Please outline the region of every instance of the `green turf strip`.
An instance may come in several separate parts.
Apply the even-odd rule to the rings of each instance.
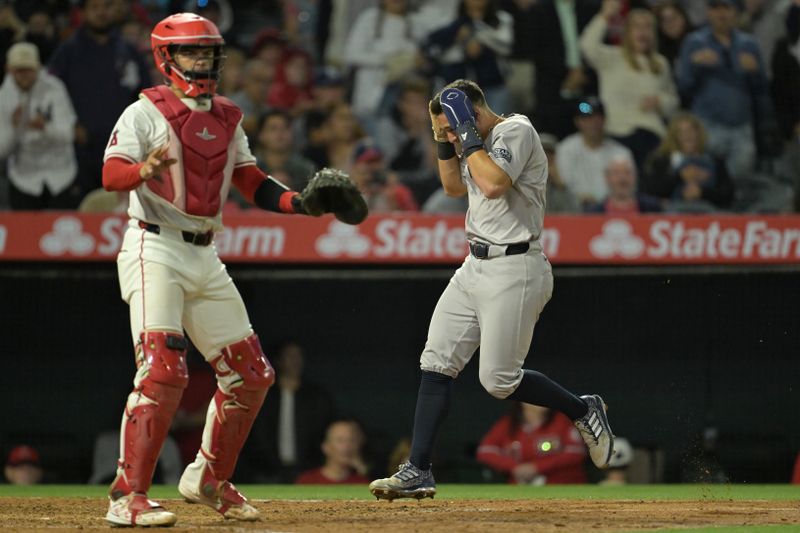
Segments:
[[[567,499],[675,500],[800,500],[800,485],[633,485],[610,487],[593,485],[555,486],[543,487],[500,485],[445,485],[438,485],[437,499]],[[322,499],[326,500],[343,499],[373,499],[366,487],[357,485],[338,486],[256,485],[240,485],[239,489],[250,499]],[[0,485],[0,497],[87,497],[96,498],[105,497],[107,488],[103,486],[55,485],[41,485],[26,487]],[[180,498],[175,486],[154,486],[148,494],[153,498]]]
[[[789,533],[789,531],[797,531],[798,526],[794,525],[776,525],[774,526],[731,526],[709,527],[703,527],[687,529],[657,529],[658,533],[749,533]]]

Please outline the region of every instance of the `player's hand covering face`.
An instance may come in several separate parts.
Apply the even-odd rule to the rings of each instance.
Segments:
[[[437,116],[429,111],[434,139],[437,142],[450,142],[445,132],[442,127],[441,123],[439,122],[439,118],[445,115],[441,114]],[[446,118],[445,121],[446,124]]]
[[[460,144],[460,140],[454,131],[451,127],[446,117],[443,113],[438,115],[435,119],[439,129],[445,137],[446,141],[452,143],[457,146],[461,145]]]

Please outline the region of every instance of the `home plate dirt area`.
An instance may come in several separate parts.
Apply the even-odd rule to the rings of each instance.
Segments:
[[[248,523],[227,521],[210,509],[176,500],[163,500],[164,505],[179,516],[174,531],[209,530],[251,530],[284,532],[418,531],[423,533],[462,531],[520,532],[583,531],[606,532],[732,526],[734,530],[745,526],[774,525],[776,531],[795,530],[792,526],[800,528],[800,503],[795,500],[678,501],[592,500],[557,499],[481,500],[450,500],[438,499],[420,501],[398,500],[393,502],[358,500],[253,500],[263,516],[260,522]],[[18,531],[96,529],[109,527],[103,518],[107,502],[99,498],[6,497],[0,499],[0,528]]]

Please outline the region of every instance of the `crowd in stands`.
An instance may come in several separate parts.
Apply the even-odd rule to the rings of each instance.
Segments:
[[[787,212],[800,209],[800,4],[800,0],[270,0],[243,2],[174,0],[32,0],[0,3],[0,58],[5,74],[0,93],[0,208],[124,210],[124,199],[92,192],[101,188],[102,151],[113,139],[112,124],[143,88],[161,82],[154,65],[148,37],[153,24],[168,13],[193,10],[216,22],[226,39],[226,62],[219,89],[244,111],[243,125],[260,166],[289,187],[301,189],[316,169],[329,165],[348,171],[367,197],[372,211],[464,212],[465,201],[444,196],[438,180],[427,109],[428,98],[446,83],[463,76],[480,83],[494,112],[528,114],[550,153],[549,212]],[[230,209],[247,209],[244,199],[234,197]]]

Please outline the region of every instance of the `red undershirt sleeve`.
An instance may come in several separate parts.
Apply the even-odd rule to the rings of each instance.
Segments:
[[[143,181],[139,172],[144,163],[133,163],[121,158],[111,157],[104,163],[102,173],[102,179],[103,187],[108,191],[130,191],[136,189]]]
[[[233,172],[232,179],[233,184],[242,194],[246,200],[252,204],[255,204],[254,197],[255,193],[258,188],[267,177],[259,168],[254,165],[248,165],[235,168]]]

